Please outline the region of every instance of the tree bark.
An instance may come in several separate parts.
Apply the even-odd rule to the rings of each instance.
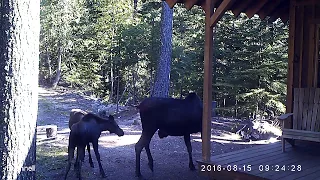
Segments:
[[[54,88],[56,87],[60,79],[61,75],[61,69],[62,53],[62,48],[63,47],[59,46],[58,51],[58,56],[57,65],[58,63],[56,75],[52,85]]]
[[[112,103],[113,101],[114,87],[114,80],[113,65],[113,61],[112,56],[111,54],[110,67],[110,80],[111,84],[110,88],[109,103]]]
[[[137,103],[136,102],[137,90],[136,86],[137,76],[137,64],[136,66],[135,64],[134,69],[132,73],[132,79],[133,77],[132,81],[134,82],[132,82],[133,88],[133,104]]]
[[[4,180],[11,179],[35,179],[36,141],[36,128],[38,97],[38,73],[39,57],[40,11],[40,0],[2,0],[0,7],[1,18],[0,21],[0,70],[1,74],[0,79],[0,157],[0,179]]]
[[[116,111],[118,114],[119,110],[119,98],[120,84],[120,80],[119,69],[118,67],[117,74],[117,92],[116,97],[117,109]]]
[[[173,15],[173,11],[168,5],[165,1],[162,1],[162,5],[161,26],[161,41],[160,56],[157,69],[155,81],[153,88],[152,96],[157,97],[166,97],[169,95],[170,75],[171,62],[172,46],[172,35]]]
[[[47,46],[46,48],[46,59],[48,67],[49,74],[49,78],[47,83],[51,84],[52,76],[52,70],[51,65],[49,51]]]
[[[107,75],[108,77],[107,72],[106,65],[103,65],[102,76],[102,82],[103,86],[102,89],[103,87],[102,92],[102,96],[105,97],[107,96],[107,90],[108,92],[107,85],[108,87],[107,80]]]

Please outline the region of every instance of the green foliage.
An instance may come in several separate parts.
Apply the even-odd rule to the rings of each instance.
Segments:
[[[111,102],[118,101],[122,104],[135,103],[150,94],[154,78],[157,62],[159,57],[160,37],[161,1],[149,0],[144,2],[138,1],[137,15],[133,15],[133,4],[131,0],[65,0],[61,1],[51,0],[43,0],[41,4],[41,47],[40,80],[53,78],[57,66],[56,62],[59,45],[63,46],[62,75],[61,84],[91,92],[95,95]],[[219,115],[244,117],[253,114],[263,114],[267,109],[279,114],[283,112],[286,92],[287,48],[288,26],[280,21],[272,22],[261,20],[255,16],[249,20],[243,13],[237,18],[228,12],[216,26],[214,36],[214,54],[213,97],[218,103]],[[188,11],[181,5],[174,7],[173,37],[172,41],[173,45],[171,72],[170,96],[179,97],[193,90],[202,96],[203,78],[204,24],[204,14],[200,7],[194,7]],[[52,73],[50,76],[47,61],[47,53],[50,57]],[[119,93],[118,99],[115,97]]]
[[[217,80],[215,86],[217,88],[216,99],[221,107],[228,107],[235,110],[227,114],[238,112],[234,116],[246,116],[251,113],[258,114],[262,114],[265,110],[270,110],[276,113],[280,113],[284,112],[284,99],[286,92],[286,86],[285,82],[286,78],[287,54],[287,40],[288,34],[286,25],[279,21],[272,23],[267,19],[262,21],[255,16],[249,20],[243,13],[236,19],[230,14],[226,14],[217,26],[216,31],[215,48],[215,57],[217,61]]]

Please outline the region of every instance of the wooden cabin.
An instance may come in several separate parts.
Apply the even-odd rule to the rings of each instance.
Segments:
[[[202,154],[202,160],[199,161],[199,172],[217,179],[316,179],[320,179],[320,168],[319,143],[307,142],[296,147],[286,146],[286,152],[281,152],[281,144],[275,144],[252,148],[216,156],[211,153],[210,141],[211,137],[211,113],[212,91],[212,82],[213,32],[213,28],[227,10],[231,10],[236,17],[243,12],[250,18],[257,14],[262,19],[269,17],[272,22],[279,18],[284,22],[289,21],[289,38],[287,86],[287,91],[286,112],[295,114],[294,109],[304,109],[306,113],[315,109],[314,118],[320,122],[320,115],[317,108],[311,108],[311,104],[306,108],[298,106],[294,108],[294,88],[320,88],[319,54],[320,30],[320,0],[165,0],[171,8],[178,3],[183,3],[188,10],[195,6],[201,6],[205,13],[205,38],[203,100],[204,104],[203,119]],[[296,120],[289,119],[284,122],[284,128],[289,129],[296,128],[294,124],[303,120]],[[307,135],[301,131],[297,131],[295,135],[303,140]],[[319,132],[311,133],[314,139],[320,139]],[[237,171],[232,171],[228,170],[229,165],[238,167]],[[211,172],[202,172],[203,167],[207,167],[211,168]],[[314,98],[313,103],[319,105],[318,98]],[[284,166],[286,170],[277,171]],[[216,167],[222,167],[219,171]],[[249,165],[252,170],[248,170]],[[217,170],[212,170],[214,166]],[[267,165],[270,169],[266,170]],[[296,168],[302,168],[300,171]]]

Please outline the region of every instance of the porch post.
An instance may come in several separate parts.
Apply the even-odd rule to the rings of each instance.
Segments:
[[[204,73],[203,96],[203,109],[202,132],[202,157],[203,161],[210,161],[211,153],[211,141],[210,143],[211,135],[211,121],[212,99],[212,75],[213,77],[212,70],[213,48],[213,29],[211,26],[211,22],[210,20],[214,10],[214,6],[213,5],[215,0],[206,0],[204,9],[205,11],[205,36],[204,59]]]
[[[296,7],[294,3],[290,4],[289,24],[289,29],[288,56],[288,63],[287,82],[287,88],[286,107],[286,113],[291,113],[293,109],[293,74],[294,66],[293,68],[294,62],[295,42],[296,16]],[[292,128],[292,122],[290,121],[285,121],[284,123],[284,127],[287,128]]]

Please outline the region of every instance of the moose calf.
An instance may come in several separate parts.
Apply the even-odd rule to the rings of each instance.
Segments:
[[[71,125],[71,129],[69,137],[68,154],[68,163],[65,178],[66,179],[71,166],[71,162],[74,157],[74,151],[77,147],[77,158],[76,163],[77,175],[81,180],[81,168],[85,153],[85,146],[89,147],[88,146],[91,141],[99,166],[100,173],[102,177],[105,177],[105,174],[101,164],[99,151],[98,150],[98,140],[100,136],[102,131],[106,131],[107,130],[118,135],[119,136],[123,136],[124,134],[123,130],[120,128],[114,119],[114,117],[110,115],[108,118],[102,118],[92,113],[88,113],[84,114],[83,112],[78,112],[74,113],[74,117],[82,117],[79,122],[77,122]],[[90,165],[93,167],[92,159]],[[88,150],[90,156],[90,147]],[[70,127],[70,122],[69,125]]]

